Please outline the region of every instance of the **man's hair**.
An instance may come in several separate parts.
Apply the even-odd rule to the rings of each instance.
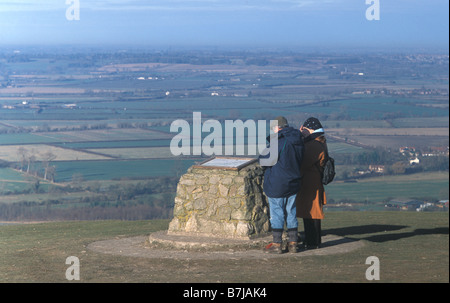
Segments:
[[[288,122],[286,118],[282,116],[278,116],[272,121],[276,121],[277,123],[278,124],[272,123],[271,123],[270,127],[272,128],[276,126],[276,124],[280,128],[288,127],[289,126]]]

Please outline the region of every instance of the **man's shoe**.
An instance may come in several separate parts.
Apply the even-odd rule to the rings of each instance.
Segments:
[[[291,253],[297,253],[299,252],[298,243],[299,242],[289,242],[288,245],[288,252]]]
[[[281,243],[271,243],[266,246],[265,245],[264,251],[265,253],[278,254],[282,254]]]

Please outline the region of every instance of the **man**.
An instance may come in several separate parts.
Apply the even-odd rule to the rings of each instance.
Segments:
[[[285,223],[288,231],[288,252],[297,252],[298,236],[298,221],[296,215],[296,195],[301,185],[302,176],[300,171],[304,147],[301,132],[297,129],[290,127],[285,117],[278,116],[270,126],[274,134],[268,137],[269,145],[276,143],[272,140],[277,140],[278,149],[276,151],[278,155],[277,161],[271,166],[265,166],[261,160],[266,159],[271,155],[268,154],[260,156],[260,163],[265,168],[263,189],[269,201],[270,213],[270,221],[273,233],[273,242],[265,247],[265,252],[270,253],[282,253],[282,235]]]

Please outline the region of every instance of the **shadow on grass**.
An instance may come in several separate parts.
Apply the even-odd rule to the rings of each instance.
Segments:
[[[387,232],[399,230],[409,226],[401,225],[371,224],[369,225],[365,225],[345,227],[341,228],[327,229],[322,231],[322,235],[332,234],[335,235],[346,237],[346,236],[359,235],[369,234],[383,232]]]
[[[320,245],[321,248],[330,247],[332,246],[344,244],[358,241],[357,239],[345,238],[341,238],[339,239],[333,240],[325,242],[321,242],[323,243]]]
[[[421,235],[437,235],[441,234],[442,235],[449,234],[449,228],[447,227],[439,227],[441,228],[423,229],[417,229],[411,232],[398,233],[379,235],[375,235],[368,237],[364,238],[364,240],[380,243],[380,242],[393,241],[405,238]]]
[[[352,236],[357,235],[365,235],[369,234],[385,232],[385,234],[374,235],[360,238],[353,240],[363,240],[380,243],[382,242],[399,240],[399,239],[411,237],[421,235],[449,234],[449,227],[442,227],[426,229],[417,229],[413,231],[406,232],[400,233],[390,233],[394,231],[409,227],[402,225],[381,225],[373,224],[371,225],[365,225],[348,227],[331,229],[323,230],[322,235],[332,234],[344,237]]]

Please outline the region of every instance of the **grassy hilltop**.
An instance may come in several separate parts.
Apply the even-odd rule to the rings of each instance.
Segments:
[[[377,256],[380,261],[380,282],[449,282],[449,239],[448,235],[449,217],[447,212],[333,212],[327,214],[323,224],[323,233],[337,235],[364,242],[364,247],[343,254],[305,256],[297,255],[287,258],[262,258],[249,261],[248,259],[208,260],[153,259],[96,253],[86,248],[88,244],[99,240],[124,238],[140,235],[147,235],[155,231],[167,229],[169,220],[129,221],[71,221],[0,226],[0,282],[69,282],[64,278],[68,265],[64,264],[67,257],[76,255],[80,260],[80,282],[238,282],[341,282],[374,283],[365,279],[365,273],[369,266],[364,263],[369,256]]]

